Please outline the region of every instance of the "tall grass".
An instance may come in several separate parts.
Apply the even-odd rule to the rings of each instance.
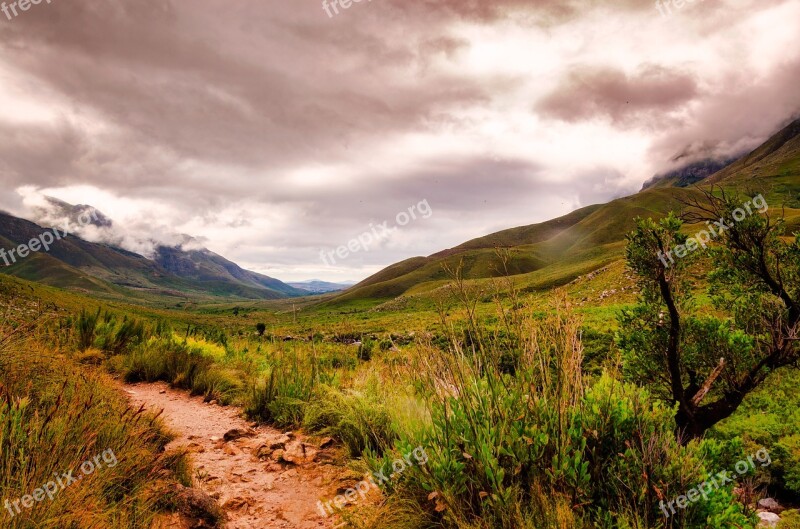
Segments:
[[[161,500],[169,496],[172,482],[177,478],[188,484],[184,454],[163,452],[169,439],[154,416],[140,411],[132,411],[104,374],[79,368],[65,358],[53,355],[45,344],[37,343],[35,326],[12,325],[5,319],[0,325],[0,501],[11,501],[33,493],[58,474],[77,469],[85,461],[108,450],[116,455],[117,465],[103,466],[79,481],[56,493],[52,501],[47,498],[11,517],[6,507],[0,510],[0,526],[11,529],[34,528],[54,529],[103,528],[147,528],[161,508]],[[26,335],[15,334],[13,328],[26,328]]]
[[[397,436],[393,424],[392,416],[384,403],[380,402],[377,395],[365,391],[349,390],[344,391],[327,386],[321,386],[316,390],[313,401],[307,407],[303,424],[308,430],[336,437],[343,442],[351,457],[360,457],[367,451],[380,454],[389,449]]]
[[[321,372],[315,355],[302,355],[293,349],[292,351],[279,353],[270,359],[267,374],[257,376],[250,383],[249,397],[245,411],[249,418],[281,426],[298,426],[302,424],[305,414],[306,407],[320,381]]]
[[[121,359],[121,367],[126,383],[165,381],[176,387],[189,390],[192,395],[202,395],[205,401],[217,400],[221,404],[233,403],[241,395],[244,386],[240,374],[219,364],[211,357],[205,356],[201,350],[176,341],[171,337],[165,338],[152,338]]]
[[[101,312],[99,308],[95,314],[82,309],[75,323],[77,334],[77,345],[80,352],[95,347],[108,355],[118,355],[128,351],[130,347],[142,341],[145,335],[145,327],[143,323],[124,315],[121,320],[108,312],[101,317]]]
[[[416,384],[429,406],[431,422],[418,433],[402,431],[395,451],[402,454],[422,445],[430,456],[427,464],[412,467],[391,481],[388,500],[373,517],[378,528],[386,517],[393,517],[399,527],[440,527],[458,529],[536,529],[688,527],[753,527],[732,498],[730,488],[715,492],[707,503],[696,504],[667,521],[658,509],[659,500],[675,498],[702,480],[705,466],[696,442],[682,448],[673,435],[674,411],[651,399],[646,391],[620,382],[611,372],[590,383],[583,378],[580,322],[561,295],[555,299],[553,311],[543,316],[516,298],[499,306],[503,332],[491,331],[479,321],[474,308],[477,293],[456,275],[451,296],[463,306],[464,319],[455,322],[448,317],[453,307],[440,303],[442,325],[448,338],[446,346],[423,345],[415,359]],[[393,456],[373,461],[378,468]]]

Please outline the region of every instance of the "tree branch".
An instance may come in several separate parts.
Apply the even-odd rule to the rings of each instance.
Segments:
[[[725,358],[720,358],[719,364],[714,370],[705,382],[702,387],[692,399],[691,402],[694,407],[698,407],[710,390],[713,384],[722,373],[725,366]]]

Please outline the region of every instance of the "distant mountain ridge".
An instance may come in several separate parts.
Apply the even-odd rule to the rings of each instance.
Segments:
[[[186,251],[178,247],[158,246],[153,260],[133,252],[107,244],[89,242],[73,235],[68,235],[53,243],[48,252],[36,252],[8,266],[0,261],[0,272],[26,279],[64,288],[84,290],[108,296],[122,296],[152,293],[160,296],[191,297],[224,297],[258,299],[275,299],[307,295],[307,292],[292,287],[276,279],[243,269],[234,263],[206,249]],[[0,247],[10,249],[29,242],[48,229],[32,222],[0,212]],[[75,206],[78,215],[85,206]],[[107,222],[106,217],[98,216],[101,222]]]
[[[315,294],[321,294],[345,290],[355,284],[355,282],[334,283],[314,279],[316,280],[311,280],[299,282],[289,282],[287,284],[295,288]]]

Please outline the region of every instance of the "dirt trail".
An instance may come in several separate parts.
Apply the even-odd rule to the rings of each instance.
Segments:
[[[207,404],[199,397],[190,397],[187,393],[170,389],[166,383],[126,385],[124,389],[135,407],[142,405],[153,411],[163,410],[164,423],[178,436],[168,447],[186,446],[190,451],[193,463],[194,485],[216,499],[228,516],[227,529],[276,528],[319,529],[333,527],[333,521],[322,517],[317,506],[318,501],[335,495],[337,467],[323,463],[333,458],[330,448],[321,450],[318,444],[313,444],[303,437],[289,436],[275,429],[264,427],[254,428],[240,416],[238,408]],[[248,435],[228,442],[222,438],[233,429]],[[174,519],[168,527],[185,527],[184,523]]]

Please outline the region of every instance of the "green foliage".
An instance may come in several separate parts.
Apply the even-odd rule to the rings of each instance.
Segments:
[[[245,410],[247,417],[282,426],[296,426],[302,424],[306,406],[310,399],[314,389],[319,382],[317,359],[300,358],[297,354],[283,356],[273,360],[266,375],[251,383]]]
[[[737,414],[716,426],[711,433],[716,439],[729,440],[742,438],[749,452],[761,447],[768,447],[773,461],[765,470],[770,475],[770,489],[780,492],[795,499],[800,499],[800,438],[796,427],[800,422],[800,393],[796,390],[800,382],[800,370],[788,369],[772,375],[765,384],[746,398]]]
[[[314,392],[314,397],[306,409],[303,426],[309,430],[338,438],[345,444],[351,457],[359,457],[367,451],[380,454],[390,447],[396,436],[390,414],[377,395],[353,391],[344,392],[328,386],[321,386]]]
[[[781,520],[778,525],[776,529],[800,529],[800,511],[795,510],[791,510],[785,512],[781,514]]]
[[[117,323],[113,317],[97,329],[98,335],[95,341],[98,348],[110,355],[114,355],[121,354],[126,351],[132,346],[142,341],[145,333],[144,325],[140,322],[126,317]]]
[[[415,501],[427,516],[428,524],[455,528],[580,527],[655,527],[664,519],[658,508],[659,500],[680,495],[703,479],[703,465],[696,445],[680,446],[674,437],[674,410],[651,399],[647,392],[605,373],[594,385],[584,385],[581,372],[582,354],[578,320],[563,308],[541,319],[520,313],[507,315],[520,350],[518,367],[513,375],[502,368],[503,346],[510,337],[499,340],[482,338],[478,332],[464,349],[461,340],[451,339],[451,348],[427,347],[420,353],[414,371],[418,372],[419,385],[431,406],[432,423],[419,434],[401,433],[395,453],[421,444],[430,456],[427,465],[409,469],[392,485],[399,502]],[[726,514],[719,502],[688,509],[684,517],[671,520],[671,528],[700,527],[709,515],[727,523],[744,521],[739,510]]]
[[[782,482],[787,490],[793,492],[796,496],[800,496],[800,434],[795,433],[781,438],[773,448],[774,456],[779,462],[776,472],[780,473],[782,478]]]
[[[639,304],[621,313],[618,341],[624,353],[626,373],[630,379],[653,388],[659,398],[678,405],[677,421],[679,431],[693,438],[700,437],[711,427],[735,412],[745,396],[759,386],[772,370],[795,364],[800,356],[793,334],[800,321],[800,246],[796,240],[792,246],[782,240],[783,222],[762,214],[768,209],[760,194],[750,200],[713,188],[703,192],[702,199],[694,203],[688,215],[698,221],[715,222],[716,230],[704,225],[705,237],[688,239],[680,233],[681,222],[671,215],[658,222],[638,219],[636,229],[629,235],[626,255],[628,266],[637,274],[640,291]],[[713,268],[710,274],[714,304],[723,317],[702,315],[692,300],[688,264],[694,260],[684,255],[686,248],[699,250],[698,240],[704,246],[711,237],[714,232],[720,244],[712,248]],[[667,254],[677,244],[686,246],[673,257]]]
[[[142,341],[146,333],[145,327],[143,323],[125,315],[120,319],[108,312],[102,315],[99,308],[96,313],[90,313],[82,309],[75,323],[77,338],[77,347],[81,352],[93,347],[99,349],[109,355],[117,355],[125,352],[134,345]],[[164,323],[160,321],[156,324],[155,333],[163,332]]]
[[[363,361],[370,361],[373,355],[375,347],[375,343],[372,339],[368,337],[364,337],[358,349],[358,358]]]
[[[85,350],[93,346],[95,337],[95,329],[96,329],[100,313],[100,309],[99,308],[95,314],[90,314],[84,309],[82,309],[76,323],[78,335],[78,346],[81,350]]]
[[[656,222],[650,218],[644,219],[636,218],[636,229],[627,236],[626,260],[631,269],[636,272],[643,287],[649,287],[655,277],[664,272],[664,266],[674,269],[684,268],[686,264],[685,257],[679,257],[672,251],[675,247],[686,244],[687,238],[680,230],[683,224],[674,214],[672,213]],[[670,260],[670,253],[674,254]]]
[[[237,374],[214,363],[214,359],[204,355],[200,351],[171,339],[152,339],[136,349],[123,359],[122,368],[126,382],[146,382],[165,381],[176,387],[189,390],[193,395],[203,395],[206,402],[216,400],[222,404],[232,403],[243,392],[243,384]]]

